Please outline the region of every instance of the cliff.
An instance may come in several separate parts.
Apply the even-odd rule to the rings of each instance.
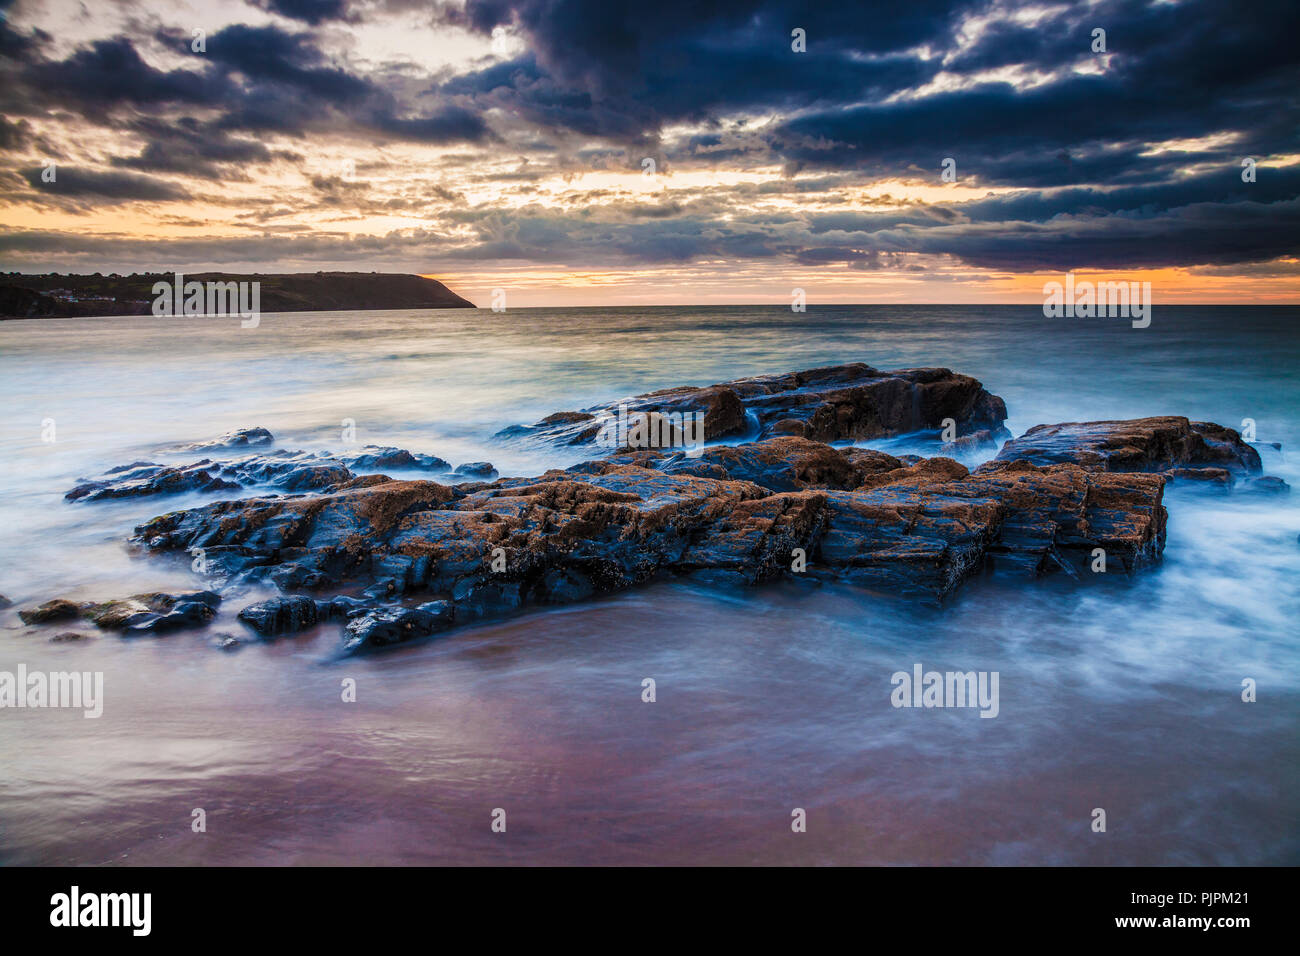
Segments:
[[[184,281],[261,282],[260,301],[261,312],[474,308],[474,304],[456,294],[437,280],[409,274],[321,272],[294,274],[251,274],[205,273],[184,274]],[[174,282],[173,273],[118,275],[29,275],[10,273],[0,275],[0,318],[72,317],[152,314],[155,282]]]

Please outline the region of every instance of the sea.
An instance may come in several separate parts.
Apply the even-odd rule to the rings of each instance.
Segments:
[[[0,708],[0,864],[895,865],[1297,865],[1300,849],[1300,496],[1217,495],[1171,486],[1164,564],[1137,578],[974,580],[942,607],[834,585],[781,584],[738,592],[673,580],[575,605],[477,624],[369,656],[340,658],[338,625],[260,643],[234,617],[259,591],[230,596],[209,628],[130,640],[79,623],[27,628],[16,611],[58,597],[90,601],[205,586],[187,562],[140,554],[127,540],[140,522],[232,493],[67,503],[62,496],[81,479],[129,462],[172,460],[166,449],[253,425],[270,429],[281,448],[343,452],[345,439],[494,464],[504,476],[569,466],[590,454],[494,438],[501,428],[655,389],[855,362],[886,369],[940,365],[975,377],[1006,401],[1014,435],[1036,424],[1174,414],[1254,431],[1266,471],[1300,487],[1300,306],[1156,306],[1147,329],[1118,318],[1045,319],[1039,306],[770,306],[339,312],[264,315],[253,329],[236,319],[130,317],[0,322],[0,589],[0,671],[102,673],[104,710]],[[893,675],[923,671],[997,673],[1000,706],[991,720],[972,708],[896,708]],[[908,438],[865,444],[907,452]],[[236,650],[220,649],[219,634],[242,638]]]

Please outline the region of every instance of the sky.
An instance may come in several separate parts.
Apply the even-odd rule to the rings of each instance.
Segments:
[[[1081,279],[1151,281],[1154,302],[1300,303],[1300,5],[1293,0],[1062,3],[914,0],[845,3],[774,0],[210,0],[0,0],[0,272],[407,271],[436,277],[483,307],[502,288],[511,306],[781,303],[801,289],[808,302],[1042,302],[1044,284],[1072,271]]]

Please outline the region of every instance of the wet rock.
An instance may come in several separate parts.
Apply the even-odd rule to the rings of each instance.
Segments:
[[[997,448],[998,437],[993,430],[986,429],[979,430],[944,443],[940,447],[940,454],[948,457],[964,454],[972,454],[986,450],[990,451]]]
[[[5,609],[12,606],[13,602],[5,597],[4,595],[0,594],[0,610]]]
[[[433,472],[445,472],[451,470],[451,465],[443,459],[431,455],[414,453],[400,448],[367,445],[362,449],[362,453],[354,456],[340,456],[340,460],[350,468],[357,471],[366,471],[378,469],[396,469],[419,470]]]
[[[462,464],[456,468],[454,474],[460,476],[472,477],[488,479],[496,477],[498,472],[490,462],[471,462]]]
[[[273,444],[274,438],[267,429],[260,427],[238,429],[224,434],[216,439],[180,446],[176,450],[182,452],[202,452],[262,446]]]
[[[1261,465],[1258,453],[1233,430],[1213,423],[1191,422],[1184,417],[1167,416],[1128,420],[1037,425],[1018,438],[1006,442],[995,459],[1001,461],[1023,460],[1042,465],[1073,463],[1089,470],[1117,472],[1156,472],[1178,469],[1203,468],[1222,468],[1237,477],[1259,473]]]
[[[1199,487],[1224,492],[1231,490],[1234,480],[1231,472],[1224,468],[1208,467],[1198,468],[1178,467],[1161,472],[1173,483],[1184,485],[1191,483]]]
[[[1095,548],[1105,548],[1113,571],[1132,572],[1158,561],[1164,545],[1163,475],[1097,472],[1074,464],[1038,466],[1028,462],[992,462],[972,473],[951,458],[907,459],[855,449],[840,450],[793,436],[709,451],[704,461],[641,451],[531,478],[515,478],[469,487],[422,481],[385,481],[298,499],[271,498],[224,502],[162,516],[138,529],[139,539],[154,551],[231,548],[253,556],[266,567],[311,564],[340,584],[364,586],[366,600],[344,599],[340,609],[303,597],[275,599],[240,614],[259,632],[273,633],[326,620],[347,620],[347,647],[383,646],[460,623],[541,604],[565,603],[677,573],[734,587],[790,576],[795,549],[803,550],[812,577],[852,582],[892,593],[943,600],[971,575],[989,570],[1031,576],[1062,572],[1079,577]],[[414,609],[372,606],[419,590],[441,598],[447,615],[432,622]],[[721,470],[723,478],[678,471],[707,467]],[[781,492],[735,474],[790,488]]]
[[[80,609],[97,627],[110,630],[123,630],[138,624],[137,633],[159,632],[202,625],[212,618],[221,602],[221,596],[210,590],[175,595],[162,592],[148,592],[113,601],[82,605]],[[177,614],[183,605],[197,605],[207,611],[189,607]]]
[[[1108,573],[1134,573],[1158,563],[1164,550],[1168,512],[1163,505],[1164,476],[1139,473],[1098,473],[1073,465],[1037,466],[1025,461],[987,463],[974,471],[970,481],[934,490],[966,495],[995,496],[1007,511],[996,540],[988,548],[988,567],[1027,576],[1063,571],[1076,578],[1091,574],[1089,562],[1098,547],[1106,553]]]
[[[361,454],[335,457],[327,453],[279,450],[232,459],[219,460],[205,459],[186,465],[166,465],[144,461],[112,469],[95,479],[85,479],[64,496],[70,502],[183,493],[239,490],[252,486],[265,485],[293,493],[334,489],[358,480],[351,469],[398,468],[435,472],[448,472],[451,465],[439,458],[390,447],[366,446]],[[489,463],[471,463],[457,472],[466,476],[494,477],[496,473]]]
[[[597,473],[624,465],[633,465],[672,474],[709,478],[748,481],[773,491],[790,491],[808,488],[852,488],[858,484],[861,476],[859,468],[841,451],[819,442],[787,436],[733,446],[711,446],[691,456],[680,450],[646,450],[622,453],[602,461],[582,463],[569,471]]]
[[[190,492],[203,492],[241,489],[241,484],[221,477],[208,461],[188,466],[172,467],[157,465],[139,465],[123,469],[115,469],[111,478],[84,481],[66,493],[65,499],[71,501],[83,500],[87,501]]]
[[[711,386],[666,389],[579,411],[554,414],[530,427],[517,426],[500,433],[500,437],[539,439],[558,446],[595,443],[604,425],[623,418],[657,415],[685,423],[688,415],[703,413],[704,441],[753,434],[757,439],[780,435],[825,442],[871,439],[943,427],[947,418],[955,421],[959,436],[985,429],[1001,437],[1007,408],[1001,399],[987,392],[977,380],[940,367],[886,372],[858,363],[785,374],[755,377]]]
[[[50,641],[59,643],[70,642],[74,642],[94,639],[94,635],[77,632],[61,632],[51,637]]]
[[[449,601],[436,601],[414,608],[392,607],[375,609],[352,619],[346,624],[343,648],[345,652],[354,652],[362,649],[383,647],[430,635],[449,626],[455,614]]]
[[[42,624],[66,620],[74,619],[80,616],[81,610],[80,605],[65,599],[54,599],[34,608],[22,610],[18,612],[20,619],[26,624]]]
[[[299,631],[315,625],[321,620],[318,602],[307,596],[285,596],[273,598],[247,606],[238,613],[238,618],[260,636],[267,637]]]
[[[1289,494],[1291,489],[1289,484],[1281,478],[1274,476],[1261,476],[1245,480],[1236,490],[1238,494],[1275,496]]]
[[[234,635],[227,632],[212,635],[211,642],[212,646],[223,651],[233,651],[238,649],[244,645],[244,641]]]
[[[920,489],[938,482],[966,478],[969,473],[965,466],[952,459],[943,456],[927,459],[919,459],[910,464],[900,460],[897,468],[876,470],[862,474],[856,490],[863,491],[890,485],[900,486],[904,485]]]
[[[858,475],[852,487],[858,487],[871,476],[899,469],[910,463],[914,463],[923,460],[920,456],[908,456],[909,461],[878,450],[856,447],[838,449],[854,467]]]
[[[347,620],[365,613],[372,609],[372,604],[363,600],[347,596],[337,596],[328,601],[318,603],[318,612],[324,620]]]
[[[144,612],[130,617],[122,631],[124,637],[160,634],[183,629],[190,629],[206,625],[216,614],[214,607],[201,601],[177,601],[167,613]]]

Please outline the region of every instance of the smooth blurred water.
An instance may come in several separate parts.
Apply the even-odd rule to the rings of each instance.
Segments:
[[[923,608],[842,589],[786,585],[738,595],[671,584],[465,630],[365,659],[334,663],[335,626],[228,654],[212,649],[211,632],[241,632],[232,600],[209,630],[129,642],[110,635],[62,644],[18,622],[15,609],[55,597],[102,599],[199,584],[186,565],[132,554],[124,542],[135,523],[215,495],[69,505],[61,496],[78,478],[241,426],[267,426],[283,447],[342,450],[342,420],[354,419],[358,442],[397,445],[459,461],[489,459],[506,475],[571,464],[579,455],[493,442],[498,428],[650,389],[862,360],[881,368],[940,365],[976,376],[1008,402],[1013,433],[1043,422],[1175,414],[1236,426],[1253,417],[1261,439],[1300,449],[1300,308],[1158,307],[1148,330],[1120,320],[1045,320],[1037,307],[842,306],[790,311],[760,307],[335,313],[264,316],[257,330],[230,320],[122,319],[0,322],[0,589],[17,607],[0,613],[0,669],[104,671],[105,716],[86,721],[79,711],[0,709],[0,863],[107,863],[1281,863],[1300,863],[1299,773],[1300,499],[1215,498],[1172,489],[1165,566],[1134,582],[975,583],[947,608]],[[1002,712],[893,709],[890,675],[919,661],[929,670],[999,670]],[[1265,450],[1265,469],[1300,485],[1296,458]],[[790,833],[791,808],[808,810],[808,833]],[[357,679],[358,702],[340,702],[340,681]],[[194,807],[208,811],[208,833],[190,832]],[[489,830],[495,807],[508,810],[507,834]],[[1090,832],[1094,807],[1107,809],[1107,833]],[[640,701],[642,678],[656,678],[658,701]],[[1258,681],[1257,703],[1239,699],[1245,677]],[[56,442],[42,442],[42,420],[54,419]]]

